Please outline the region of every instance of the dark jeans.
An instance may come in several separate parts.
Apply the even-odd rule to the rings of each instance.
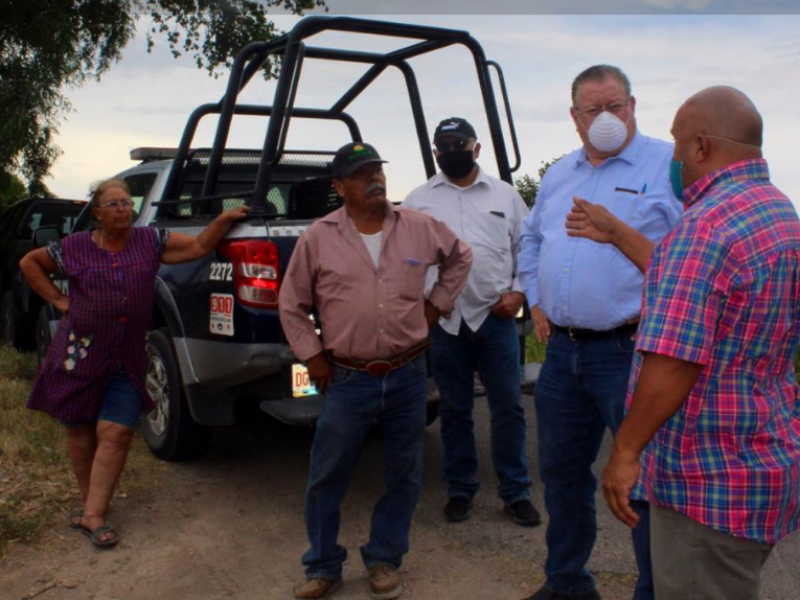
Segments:
[[[340,521],[340,506],[358,461],[366,435],[373,422],[377,422],[384,436],[386,487],[373,512],[369,542],[360,549],[366,568],[381,564],[387,564],[399,569],[403,555],[409,550],[409,529],[421,486],[423,441],[426,422],[427,389],[424,356],[420,356],[401,368],[380,377],[363,372],[334,366],[334,380],[326,392],[311,452],[308,487],[306,492],[305,519],[311,547],[302,558],[307,578],[340,578],[347,551],[337,543]]]
[[[545,360],[535,389],[541,477],[545,485],[545,502],[549,517],[547,532],[548,557],[545,565],[546,587],[563,594],[579,594],[593,589],[596,583],[586,567],[594,545],[597,531],[595,497],[597,482],[592,470],[607,426],[614,435],[622,421],[634,346],[630,333],[611,336],[589,342],[575,342],[565,333],[554,333],[548,341]],[[633,506],[642,520],[632,532],[634,549],[640,573],[634,597],[638,600],[653,599],[653,594],[649,552],[649,523],[647,502],[636,502]]]
[[[430,339],[433,343],[431,359],[434,378],[441,397],[440,409],[444,478],[449,484],[449,496],[473,497],[479,488],[476,478],[478,462],[473,419],[474,395],[474,371],[477,364],[487,395],[491,417],[491,443],[493,466],[498,478],[498,495],[507,503],[529,498],[531,482],[528,472],[526,445],[526,427],[521,398],[519,366],[519,343],[514,319],[499,319],[490,314],[475,333],[462,321],[458,336],[450,335],[437,325],[431,329]]]

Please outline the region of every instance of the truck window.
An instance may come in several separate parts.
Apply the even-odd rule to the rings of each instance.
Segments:
[[[18,231],[18,238],[30,239],[34,231],[40,227],[51,226],[58,227],[63,236],[70,233],[78,214],[82,208],[82,203],[78,204],[69,202],[36,202],[21,221]]]
[[[143,203],[155,183],[157,177],[157,173],[143,173],[128,176],[124,178],[130,189],[131,198],[134,203],[133,209],[137,217],[140,212]]]

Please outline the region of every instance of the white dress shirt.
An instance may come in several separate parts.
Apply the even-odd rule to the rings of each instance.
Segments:
[[[411,192],[401,206],[427,213],[446,224],[458,237],[472,248],[474,259],[466,286],[457,299],[450,319],[441,319],[440,324],[444,330],[453,335],[458,335],[462,318],[472,331],[477,331],[504,291],[523,291],[517,276],[516,259],[523,223],[529,211],[514,187],[503,181],[490,176],[479,168],[478,176],[470,186],[462,188],[453,184],[441,172]],[[437,266],[428,271],[426,282],[426,296],[437,280]]]

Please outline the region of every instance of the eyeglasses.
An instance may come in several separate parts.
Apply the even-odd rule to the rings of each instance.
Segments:
[[[586,109],[581,109],[575,106],[574,109],[577,113],[589,116],[590,118],[594,118],[603,112],[606,111],[614,115],[618,115],[628,106],[629,102],[616,102],[605,106],[593,107]]]
[[[134,207],[134,202],[131,200],[124,200],[122,201],[112,201],[99,205],[98,208],[108,208],[114,210],[121,208],[127,209]]]
[[[445,153],[449,151],[461,151],[465,150],[469,143],[469,140],[458,138],[450,140],[440,140],[434,143],[435,148],[441,153]]]

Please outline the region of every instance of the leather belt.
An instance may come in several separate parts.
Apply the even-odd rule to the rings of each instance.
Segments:
[[[637,332],[638,322],[631,324],[624,324],[614,329],[601,331],[597,330],[558,326],[554,325],[555,332],[567,335],[575,342],[581,342],[594,341],[616,336],[621,335],[633,335]]]
[[[352,358],[340,357],[331,355],[331,361],[335,364],[345,368],[364,371],[375,376],[382,376],[403,366],[419,356],[432,346],[430,342],[424,341],[401,354],[389,359],[368,361]]]

